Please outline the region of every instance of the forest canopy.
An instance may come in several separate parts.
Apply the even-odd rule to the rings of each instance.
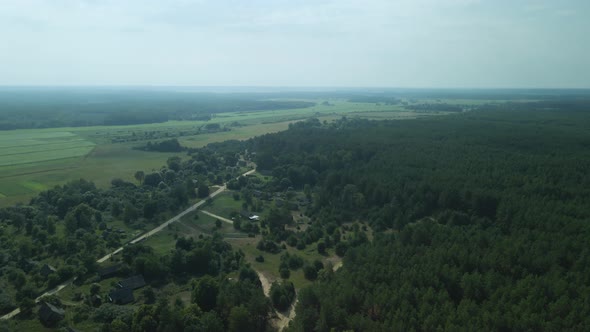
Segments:
[[[295,124],[286,132],[263,136],[249,143],[256,152],[259,168],[268,170],[278,179],[286,179],[295,188],[313,187],[314,204],[310,212],[317,225],[327,231],[330,226],[357,221],[370,225],[377,232],[373,242],[349,240],[342,270],[300,292],[296,318],[291,330],[300,331],[360,330],[366,331],[419,330],[546,330],[581,329],[589,325],[590,267],[588,244],[590,240],[590,153],[589,116],[584,112],[554,103],[552,108],[526,110],[522,107],[495,108],[439,118],[390,122],[343,119],[328,125],[313,121]]]

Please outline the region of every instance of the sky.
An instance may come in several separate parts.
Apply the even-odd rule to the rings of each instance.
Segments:
[[[476,88],[590,88],[590,1],[584,0],[239,0],[0,0],[0,85],[116,85],[346,87]]]

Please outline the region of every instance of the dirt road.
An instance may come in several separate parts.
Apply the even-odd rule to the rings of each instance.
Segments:
[[[144,240],[159,232],[169,225],[179,220],[187,214],[197,209],[206,203],[208,199],[213,198],[226,190],[226,185],[224,185],[204,199],[191,206],[177,215],[171,218],[157,227],[145,233],[130,241],[129,243],[134,244]],[[59,285],[55,288],[44,293],[35,299],[37,303],[42,297],[56,294],[64,288],[71,284],[75,279],[71,279],[66,282]],[[124,247],[120,247],[96,261],[98,263],[102,263],[106,261],[116,254],[122,251]],[[15,316],[20,313],[20,309],[18,308],[11,312],[0,317],[0,320],[13,318]],[[244,173],[239,176],[246,176],[255,172],[256,168]],[[222,219],[218,217],[217,218]]]
[[[286,327],[287,327],[290,321],[295,318],[296,313],[295,311],[295,307],[298,301],[296,297],[294,302],[287,310],[282,312],[276,311],[276,317],[271,320],[272,325],[277,328],[278,331],[282,331]],[[258,275],[262,285],[264,293],[266,297],[270,297],[270,290],[272,283],[262,272],[256,271]]]
[[[220,220],[230,224],[233,225],[234,221],[217,215],[212,213],[205,210],[201,210],[201,212],[212,217]]]

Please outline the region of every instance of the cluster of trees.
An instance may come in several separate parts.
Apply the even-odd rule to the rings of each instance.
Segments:
[[[401,102],[400,100],[393,96],[380,94],[371,94],[369,95],[363,95],[353,96],[348,99],[349,102],[356,103],[383,103],[386,105],[395,105]]]
[[[170,120],[209,120],[212,114],[230,112],[281,110],[310,107],[316,104],[311,102],[286,100],[270,100],[256,94],[228,94],[190,93],[163,90],[155,91],[136,89],[119,90],[91,89],[80,88],[76,89],[22,88],[24,89],[4,89],[0,91],[0,130],[32,128],[74,127],[108,125],[125,125],[164,122]]]
[[[96,259],[129,240],[128,230],[144,229],[179,211],[188,204],[190,199],[209,196],[209,185],[222,183],[239,175],[239,169],[235,167],[237,159],[235,155],[222,154],[209,149],[202,149],[191,152],[186,160],[175,157],[169,159],[166,166],[157,171],[146,173],[139,171],[135,174],[137,184],[114,178],[111,188],[99,189],[93,183],[82,179],[42,192],[28,204],[0,209],[0,284],[7,285],[0,293],[0,314],[6,313],[41,293],[45,289],[50,288],[72,277],[76,277],[78,282],[82,282],[96,273]],[[43,273],[42,268],[48,262],[58,270],[54,273]],[[126,225],[125,229],[119,226],[121,221]]]
[[[151,285],[159,286],[167,284],[172,281],[177,285],[188,285],[191,290],[191,298],[189,304],[179,298],[175,299],[159,291],[157,296],[151,286],[143,290],[143,304],[139,306],[120,306],[109,304],[82,304],[71,309],[74,322],[91,321],[100,325],[102,331],[163,331],[264,331],[272,312],[271,302],[264,296],[257,274],[245,263],[244,254],[233,250],[229,244],[223,241],[219,234],[213,236],[195,241],[193,238],[179,238],[176,243],[176,248],[168,254],[162,255],[156,254],[151,247],[140,244],[126,246],[122,253],[121,262],[124,270],[131,274],[142,274]],[[99,287],[91,287],[91,293],[102,294]],[[228,278],[228,274],[237,272],[238,278],[234,279]]]
[[[222,240],[218,234],[198,241],[189,238],[177,239],[176,248],[168,255],[158,256],[148,247],[140,245],[124,249],[123,260],[131,266],[135,273],[140,273],[160,283],[164,283],[173,279],[180,282],[188,277],[198,276],[191,281],[192,287],[191,305],[180,310],[169,310],[164,313],[169,317],[162,317],[162,311],[151,305],[143,306],[136,311],[132,324],[127,326],[137,330],[166,331],[190,330],[201,331],[263,331],[272,311],[270,302],[264,296],[260,282],[256,273],[246,265],[243,253],[232,250],[230,245]],[[237,280],[228,279],[227,274],[235,271],[239,271]],[[151,323],[150,328],[143,327],[147,322]]]
[[[520,330],[583,329],[588,323],[588,255],[590,204],[590,158],[586,152],[590,142],[590,119],[585,112],[558,106],[554,109],[476,111],[443,118],[393,122],[379,122],[343,119],[331,124],[310,121],[293,125],[288,131],[264,136],[246,143],[256,152],[259,166],[288,181],[296,188],[308,188],[313,203],[307,211],[313,221],[307,231],[288,234],[286,243],[296,245],[304,235],[309,242],[319,241],[334,246],[344,255],[344,269],[300,293],[296,320],[292,329],[296,331],[363,330],[402,330],[473,329]],[[361,224],[343,237],[346,222],[365,221],[376,233],[375,241],[370,244]],[[398,233],[382,235],[386,229],[396,229]],[[277,227],[274,236],[287,232]]]
[[[444,103],[424,103],[422,104],[416,104],[408,105],[404,106],[404,108],[418,112],[462,112],[465,107],[460,105],[456,105]]]
[[[171,139],[153,143],[149,140],[146,145],[136,149],[148,151],[163,152],[180,152],[186,149],[186,148],[182,146],[176,138]]]
[[[288,281],[284,281],[281,283],[275,282],[271,285],[270,292],[270,298],[274,307],[278,310],[283,311],[289,308],[294,299],[296,294],[294,286],[292,282]]]

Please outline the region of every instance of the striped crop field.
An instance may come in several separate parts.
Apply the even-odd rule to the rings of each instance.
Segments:
[[[39,131],[27,130],[25,131],[8,131],[0,132],[0,166],[14,166],[30,164],[54,160],[83,156],[87,154],[94,148],[95,144],[82,138],[74,133],[63,131]]]

